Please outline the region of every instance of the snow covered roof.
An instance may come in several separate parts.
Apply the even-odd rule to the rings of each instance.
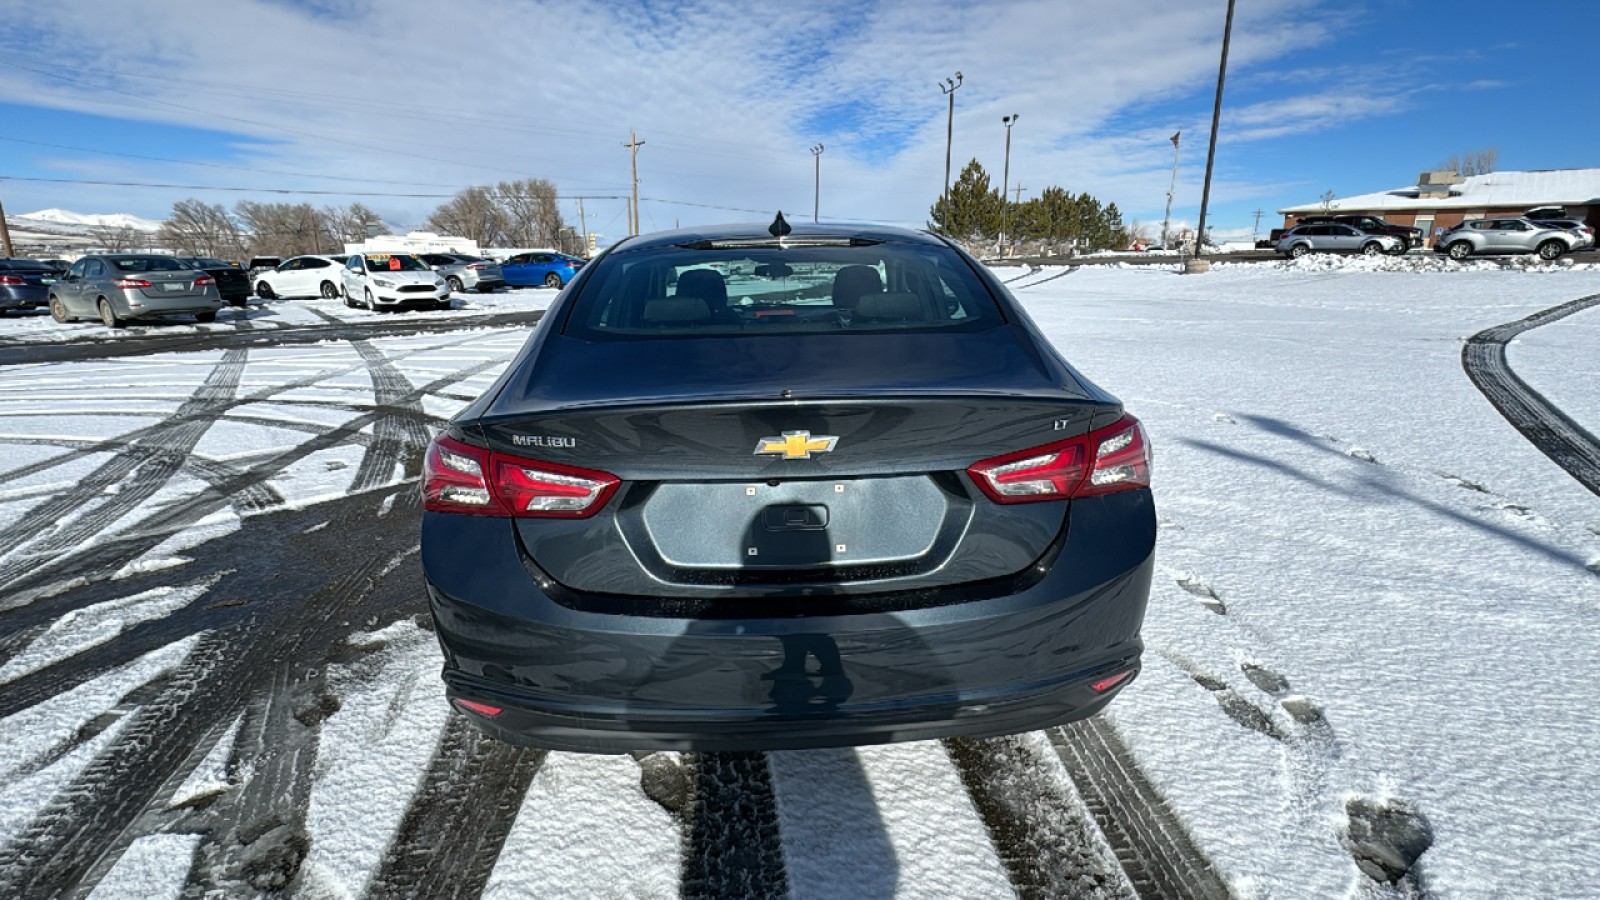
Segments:
[[[1600,168],[1586,168],[1519,172],[1507,171],[1467,177],[1459,184],[1450,186],[1449,195],[1422,197],[1416,185],[1381,192],[1336,199],[1330,204],[1331,211],[1418,210],[1500,207],[1532,207],[1546,205],[1583,205],[1600,204]],[[1325,208],[1321,201],[1277,210],[1282,215],[1322,212]]]

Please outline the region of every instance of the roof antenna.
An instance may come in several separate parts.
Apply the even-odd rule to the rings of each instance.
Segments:
[[[768,230],[771,235],[778,238],[785,237],[791,233],[792,227],[785,219],[780,209]]]

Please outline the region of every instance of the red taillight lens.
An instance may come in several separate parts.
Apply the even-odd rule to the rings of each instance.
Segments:
[[[1150,483],[1150,452],[1141,424],[1131,414],[1105,428],[1068,440],[984,460],[970,466],[967,471],[975,484],[995,502],[1006,504],[1066,499],[1147,487]]]
[[[214,277],[210,275],[201,275],[195,279],[194,284],[195,287],[202,287],[215,285],[216,281]]]
[[[153,285],[147,280],[128,278],[116,280],[115,287],[122,289],[139,289],[148,288]]]
[[[466,266],[467,269],[474,270],[481,270],[487,268],[487,265],[482,263],[474,263]]]
[[[5,275],[0,275],[0,285],[21,285],[25,284],[25,280],[21,276]]]
[[[609,473],[515,457],[477,448],[442,435],[434,440],[428,449],[422,483],[424,506],[429,511],[515,517],[586,518],[602,508],[621,482]]]
[[[1133,675],[1133,670],[1126,670],[1101,679],[1090,684],[1091,688],[1096,692],[1102,693],[1111,689],[1123,683]]]
[[[503,712],[503,708],[461,698],[454,698],[453,702],[461,709],[491,717],[497,716]]]

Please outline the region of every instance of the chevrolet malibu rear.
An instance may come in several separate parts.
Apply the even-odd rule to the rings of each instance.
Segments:
[[[494,386],[455,417],[426,453],[421,554],[451,702],[482,730],[508,742],[575,751],[795,749],[1024,732],[1087,717],[1101,709],[1138,674],[1155,536],[1149,446],[1140,422],[1059,356],[1004,288],[961,251],[937,237],[910,231],[785,224],[674,232],[626,241],[580,271]]]

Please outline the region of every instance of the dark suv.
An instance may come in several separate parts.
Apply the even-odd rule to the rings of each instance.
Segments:
[[[1394,253],[1401,254],[1422,244],[1424,236],[1419,228],[1391,224],[1378,216],[1351,214],[1350,215],[1308,216],[1299,219],[1300,225],[1333,223],[1351,226],[1369,234],[1382,235],[1389,235],[1400,239],[1401,245]]]

